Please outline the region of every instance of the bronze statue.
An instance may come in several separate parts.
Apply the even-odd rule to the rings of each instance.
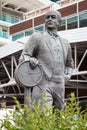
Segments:
[[[66,83],[70,78],[72,73],[73,65],[72,53],[70,45],[67,40],[63,38],[58,35],[58,26],[60,25],[61,21],[61,15],[59,12],[55,11],[48,11],[45,15],[45,22],[46,32],[42,33],[38,32],[36,32],[30,36],[30,37],[25,45],[19,60],[20,63],[26,60],[26,54],[29,59],[29,62],[31,67],[34,68],[39,64],[42,66],[43,70],[43,76],[41,81],[35,86],[31,88],[29,88],[25,87],[25,103],[29,105],[26,99],[27,95],[28,96],[34,101],[37,103],[40,98],[43,103],[43,99],[42,95],[45,94],[48,101],[47,103],[47,107],[53,106],[58,109],[62,109],[64,106],[65,85],[65,81]],[[34,69],[33,70],[34,72]]]

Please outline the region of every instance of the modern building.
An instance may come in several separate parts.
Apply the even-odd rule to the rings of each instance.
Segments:
[[[12,1],[8,0],[4,0],[4,2],[2,2],[2,6],[1,13],[0,18],[2,22],[2,14],[4,19],[9,21],[5,21],[5,25],[3,20],[3,25],[1,22],[0,24],[0,36],[1,34],[0,43],[3,44],[7,44],[4,46],[0,47],[0,78],[1,84],[0,82],[1,96],[1,101],[4,101],[3,100],[8,104],[12,104],[11,99],[12,96],[16,96],[21,103],[23,103],[24,93],[24,89],[17,85],[14,79],[14,72],[16,67],[18,63],[18,59],[24,46],[24,44],[32,33],[36,31],[41,31],[41,32],[45,31],[44,20],[44,13],[48,10],[57,10],[61,12],[62,16],[62,22],[58,32],[60,36],[67,38],[71,45],[74,61],[75,66],[74,71],[72,74],[72,77],[66,86],[65,97],[66,98],[72,92],[74,92],[77,98],[84,99],[86,99],[87,97],[87,64],[86,60],[87,56],[87,0],[60,0],[55,3],[51,2],[50,1],[48,5],[43,5],[43,4],[36,8],[32,9],[34,7],[30,6],[32,10],[29,10],[29,6],[23,7],[23,3],[22,5],[18,4],[18,0],[16,4],[14,3],[16,2],[10,3]],[[1,38],[7,39],[5,43],[3,39],[1,43]],[[6,37],[4,37],[4,33],[2,32],[6,32]],[[8,13],[10,13],[10,20],[9,19]],[[33,1],[32,6],[36,3]],[[9,7],[10,11],[6,8]],[[5,13],[7,15],[5,16],[4,15]],[[10,21],[12,21],[11,22],[7,22]]]
[[[49,5],[50,2],[47,2],[47,4],[43,2],[40,2],[40,0],[35,0],[37,1],[31,0],[33,1],[27,0],[18,0],[20,1],[14,0],[0,0],[0,45],[3,45],[10,42],[9,35],[9,28],[11,25],[15,25],[14,24],[19,22],[25,19],[24,16],[26,15],[24,14],[33,10],[35,10],[39,8],[45,7],[45,6]]]

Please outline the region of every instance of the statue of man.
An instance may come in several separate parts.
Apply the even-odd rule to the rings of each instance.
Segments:
[[[67,40],[63,38],[58,35],[58,26],[60,25],[61,21],[61,16],[60,12],[56,11],[48,11],[45,15],[45,24],[46,30],[44,33],[36,32],[30,36],[30,37],[25,45],[25,46],[22,52],[21,56],[19,60],[20,62],[24,60],[25,60],[25,55],[28,54],[29,56],[31,66],[34,67],[39,63],[40,63],[43,69],[43,76],[41,82],[36,86],[31,89],[30,87],[28,92],[26,88],[25,90],[25,98],[27,94],[28,95],[31,97],[32,101],[38,102],[38,101],[40,98],[43,103],[43,99],[42,95],[45,94],[47,101],[47,107],[49,107],[53,105],[56,109],[62,109],[64,106],[65,85],[65,84],[70,78],[72,73],[73,65],[72,53],[70,45]],[[25,102],[26,104],[26,99]]]

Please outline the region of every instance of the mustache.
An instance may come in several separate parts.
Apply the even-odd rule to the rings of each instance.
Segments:
[[[46,25],[50,24],[54,24],[53,23],[52,21],[48,21],[47,23],[46,21]]]

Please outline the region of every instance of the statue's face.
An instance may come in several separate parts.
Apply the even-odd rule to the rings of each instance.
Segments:
[[[59,24],[58,15],[57,13],[50,11],[45,15],[45,25],[48,30],[57,30]]]

